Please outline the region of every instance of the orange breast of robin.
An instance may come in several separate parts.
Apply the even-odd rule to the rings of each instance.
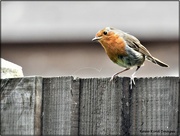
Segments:
[[[127,56],[127,54],[125,50],[125,46],[126,44],[122,37],[121,38],[118,34],[114,34],[113,32],[111,32],[112,34],[107,37],[103,37],[103,38],[100,42],[103,47],[105,50],[110,59],[115,63],[123,63],[123,62],[121,59],[120,61],[118,57],[119,55],[123,56]]]

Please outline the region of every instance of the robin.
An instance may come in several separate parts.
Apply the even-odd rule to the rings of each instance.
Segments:
[[[134,75],[143,64],[145,60],[146,59],[154,63],[154,64],[158,64],[160,66],[165,67],[169,67],[168,65],[156,58],[152,56],[148,50],[143,46],[137,38],[129,34],[117,29],[111,27],[107,27],[97,32],[96,37],[91,40],[93,41],[97,41],[101,44],[109,58],[115,63],[122,67],[126,68],[125,69],[113,75],[110,80],[111,81],[118,75],[121,73],[126,71],[135,66],[136,67],[137,67],[134,73],[132,74],[130,83],[132,89],[132,83],[134,83],[135,85],[134,79]]]

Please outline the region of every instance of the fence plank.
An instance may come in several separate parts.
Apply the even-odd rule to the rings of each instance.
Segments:
[[[44,78],[43,83],[44,88],[43,89],[43,135],[69,135],[72,133],[76,134],[77,132],[78,134],[78,114],[79,94],[79,90],[78,81],[73,81],[73,77],[57,77],[55,78]],[[74,83],[75,85],[72,84]]]
[[[74,79],[72,83],[71,98],[72,98],[71,109],[71,130],[70,134],[73,135],[79,135],[79,96],[80,84],[80,80],[78,79]]]
[[[41,104],[41,100],[36,101],[35,97],[36,97],[37,93],[40,93],[42,84],[40,84],[41,77],[30,77],[28,78],[23,78],[5,79],[1,80],[1,134],[4,135],[32,135],[40,133],[40,129],[35,130],[34,128],[40,128],[40,125],[36,126],[35,126],[34,122],[39,123],[37,122],[41,122],[40,119],[36,118],[36,112],[37,114],[38,112],[37,117],[39,117],[38,109],[34,107],[36,106],[34,105],[38,102],[39,108]]]
[[[122,90],[127,91],[128,87],[126,87],[127,83],[129,84],[129,78],[121,78],[112,83],[109,82],[110,78],[106,78],[104,79],[83,79],[81,80],[80,95],[80,116],[79,133],[82,135],[122,135],[123,133],[121,124],[122,120],[121,116],[122,112],[122,100],[121,102],[122,96]]]
[[[34,135],[38,136],[41,135],[41,131],[42,127],[41,125],[42,119],[41,120],[42,114],[42,77],[37,77],[39,78],[35,78],[35,98],[34,113]]]
[[[143,135],[147,134],[150,135],[177,135],[178,117],[178,105],[179,93],[178,78],[170,77],[164,77],[162,78],[142,78],[136,79],[136,87],[133,88],[132,93],[130,109],[131,109],[130,115],[131,125],[130,131],[131,135]]]

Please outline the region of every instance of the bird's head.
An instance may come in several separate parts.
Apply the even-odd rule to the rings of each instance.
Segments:
[[[110,27],[105,27],[105,28],[97,32],[95,36],[92,40],[93,41],[97,41],[101,43],[101,41],[104,41],[109,40],[112,35],[114,35],[114,30],[113,32],[114,28]]]

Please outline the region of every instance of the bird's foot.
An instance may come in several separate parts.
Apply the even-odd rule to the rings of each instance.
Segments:
[[[117,75],[116,74],[111,77],[110,82],[112,82],[115,78]]]
[[[134,77],[135,77],[133,74],[130,80],[130,89],[132,89],[133,83],[135,85]]]

